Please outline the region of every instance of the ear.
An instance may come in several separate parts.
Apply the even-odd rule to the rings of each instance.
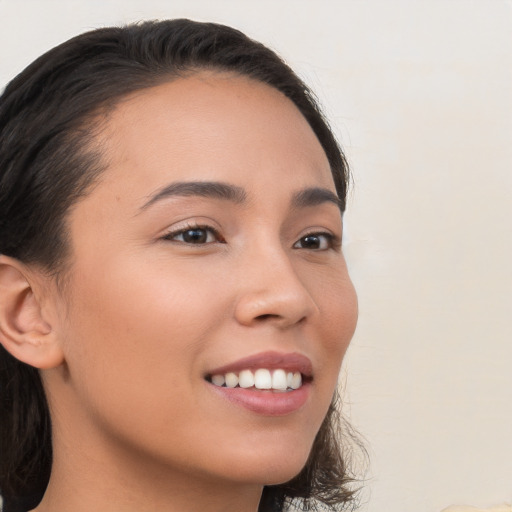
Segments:
[[[42,289],[41,282],[42,276],[37,276],[35,272],[17,260],[0,254],[0,342],[9,353],[17,359],[36,368],[45,369],[56,367],[63,362],[63,353],[51,325],[45,318],[42,301],[37,291]]]

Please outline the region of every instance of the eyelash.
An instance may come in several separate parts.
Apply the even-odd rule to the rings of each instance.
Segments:
[[[206,245],[217,242],[220,243],[226,243],[225,239],[220,234],[216,229],[208,225],[190,224],[185,227],[167,234],[162,238],[165,240],[181,243],[189,245]],[[338,236],[328,232],[318,232],[314,231],[304,235],[292,245],[294,249],[303,249],[315,251],[325,251],[329,249],[339,249],[341,246],[341,242]],[[206,241],[191,242],[184,240],[177,240],[177,237],[182,236],[186,233],[192,231],[202,231],[206,232]],[[322,241],[319,248],[297,247],[299,243],[308,238],[315,238],[319,239],[323,238],[325,241],[324,247],[322,247]],[[212,241],[208,241],[208,235],[212,235],[216,239]]]
[[[341,246],[341,242],[337,236],[331,233],[327,232],[314,232],[314,231],[304,235],[298,240],[294,243],[293,248],[299,248],[301,247],[296,247],[298,243],[310,237],[313,238],[319,238],[323,237],[326,241],[326,246],[315,249],[309,249],[311,250],[320,251],[324,251],[330,249],[339,249]],[[303,247],[303,249],[308,249],[307,247]]]
[[[214,228],[208,225],[190,224],[178,230],[170,232],[163,237],[163,239],[176,242],[183,243],[189,245],[204,245],[216,242],[222,243],[226,243],[218,231]],[[199,242],[199,243],[188,242],[184,240],[176,240],[176,236],[177,237],[191,231],[203,231],[207,232],[207,238],[209,233],[216,237],[214,241]]]

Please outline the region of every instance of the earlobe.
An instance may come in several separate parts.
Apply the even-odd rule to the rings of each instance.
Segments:
[[[36,279],[34,273],[18,260],[4,256],[0,256],[0,342],[9,353],[17,359],[36,368],[45,369],[55,367],[61,364],[63,360],[63,355],[61,349],[51,325],[44,317],[40,300],[36,293],[35,287]]]

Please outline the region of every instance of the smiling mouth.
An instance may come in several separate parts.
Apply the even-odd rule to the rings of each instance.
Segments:
[[[239,372],[230,372],[213,374],[206,377],[207,381],[218,387],[231,388],[242,388],[251,390],[269,390],[279,392],[290,392],[301,388],[303,383],[311,379],[304,376],[299,372],[286,371],[280,368],[274,369],[259,368],[255,370],[245,369]]]
[[[209,373],[205,375],[205,380],[218,388],[222,388],[226,390],[234,389],[263,392],[289,393],[302,389],[313,380],[313,370],[311,361],[305,356],[298,353],[282,353],[275,351],[269,351],[253,355],[216,369],[212,369]]]
[[[204,378],[215,395],[245,409],[262,416],[274,417],[283,416],[299,411],[307,402],[311,394],[313,378],[313,365],[309,358],[299,353],[283,353],[276,351],[268,351],[240,359],[209,371]]]

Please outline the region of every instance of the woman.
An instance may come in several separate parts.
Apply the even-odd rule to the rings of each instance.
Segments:
[[[8,85],[0,101],[0,241],[1,439],[1,487],[6,511],[154,511],[283,510],[294,501],[307,508],[323,502],[336,511],[351,504],[350,477],[338,445],[334,396],[340,364],[355,327],[358,304],[340,251],[348,169],[341,151],[307,88],[274,53],[230,27],[177,20],[97,30],[68,41],[39,58]]]

